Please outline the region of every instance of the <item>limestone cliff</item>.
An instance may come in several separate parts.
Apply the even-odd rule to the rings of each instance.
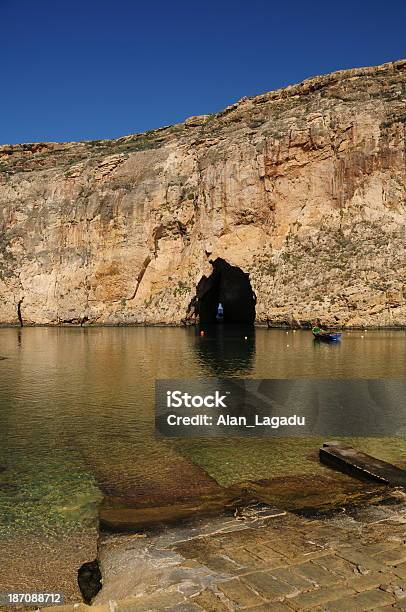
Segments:
[[[249,273],[251,284],[257,296],[256,319],[278,323],[321,317],[324,322],[342,325],[406,325],[406,263],[405,230],[406,215],[405,130],[406,104],[406,60],[375,67],[349,70],[309,79],[300,84],[240,101],[214,115],[193,117],[180,124],[111,141],[9,145],[0,147],[0,323],[18,323],[19,316],[28,324],[93,323],[97,324],[180,323],[202,276],[210,273],[210,260],[219,257]]]

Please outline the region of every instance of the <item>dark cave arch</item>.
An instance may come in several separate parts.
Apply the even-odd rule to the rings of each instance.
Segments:
[[[253,291],[248,274],[236,266],[232,266],[225,259],[218,258],[210,262],[213,268],[213,272],[209,277],[203,276],[196,287],[196,295],[189,306],[189,310],[193,310],[198,317],[201,324],[216,323],[219,302],[223,307],[223,324],[253,324],[255,320],[255,311],[256,297]]]

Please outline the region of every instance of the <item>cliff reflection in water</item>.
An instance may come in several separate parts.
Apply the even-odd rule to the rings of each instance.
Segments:
[[[207,375],[212,375],[224,378],[231,376],[248,376],[253,372],[255,353],[255,327],[248,325],[213,324],[204,326],[196,326],[194,347],[196,352],[196,356],[203,369],[207,371]]]

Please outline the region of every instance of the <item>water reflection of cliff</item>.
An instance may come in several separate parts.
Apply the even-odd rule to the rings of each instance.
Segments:
[[[253,326],[213,324],[194,328],[195,336],[194,343],[197,359],[207,373],[224,378],[237,375],[249,375],[253,372],[255,352],[255,329]]]

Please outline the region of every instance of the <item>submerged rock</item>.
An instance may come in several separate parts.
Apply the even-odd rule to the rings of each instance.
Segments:
[[[78,570],[78,584],[85,603],[89,605],[94,597],[95,597],[102,587],[101,579],[102,577],[97,559],[93,561],[84,563]]]

